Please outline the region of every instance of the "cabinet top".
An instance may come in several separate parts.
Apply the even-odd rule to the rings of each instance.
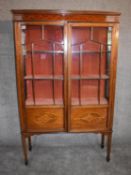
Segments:
[[[13,20],[16,21],[39,21],[50,20],[54,21],[59,20],[74,21],[78,21],[95,22],[119,22],[119,18],[121,14],[120,12],[116,12],[100,11],[84,11],[60,10],[24,10],[20,9],[22,10],[11,10],[11,11],[13,14]]]
[[[74,14],[90,14],[101,15],[99,14],[108,15],[118,15],[118,16],[122,14],[119,12],[104,11],[86,11],[72,10],[44,10],[40,9],[36,10],[35,8],[35,10],[31,9],[27,10],[27,9],[22,10],[24,9],[17,10],[13,9],[14,10],[11,10],[13,14],[22,14],[27,13],[25,14],[30,13],[37,13],[35,14],[39,13],[43,13],[50,14],[48,13],[55,14],[61,14],[59,13],[66,14],[71,14],[69,13]]]

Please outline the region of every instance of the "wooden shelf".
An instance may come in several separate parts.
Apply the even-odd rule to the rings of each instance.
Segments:
[[[98,99],[96,98],[83,98],[82,100],[81,98],[81,105],[88,105],[99,104]],[[54,104],[53,99],[49,98],[51,99],[39,99],[41,98],[35,100],[35,105],[52,105]],[[72,98],[71,103],[73,105],[78,105],[80,104],[79,102],[79,98]],[[63,100],[61,99],[55,99],[55,104],[58,105],[63,105]],[[100,98],[100,104],[108,104],[108,100],[105,98]],[[26,105],[34,105],[34,103],[33,99],[27,99],[26,101]]]
[[[64,80],[64,77],[61,75],[57,75],[53,77],[52,75],[46,75],[48,76],[40,75],[35,75],[34,77],[31,75],[27,75],[29,76],[25,76],[24,79],[27,80],[34,80],[32,79],[37,80]]]
[[[100,45],[108,46],[112,46],[112,44],[105,43],[103,42],[97,41],[93,39],[94,40],[84,40],[86,41],[76,43],[71,45],[72,46],[84,45],[85,44],[89,42],[90,41],[96,43]]]
[[[98,54],[107,53],[111,53],[111,51],[105,51],[101,52],[97,51],[90,51],[85,50],[81,51],[72,51],[73,54],[81,54],[79,53],[84,54]]]
[[[58,75],[53,77],[52,75],[42,76],[44,75],[35,75],[34,77],[31,75],[27,75],[29,76],[25,76],[24,79],[27,80],[34,80],[32,79],[39,80],[54,80],[52,79],[59,80],[64,80],[64,77],[62,75]],[[71,80],[81,80],[79,79],[86,80],[104,80],[109,79],[109,76],[107,75],[100,75],[102,76],[96,75],[86,76],[72,75],[71,78]]]
[[[64,45],[64,42],[62,40],[61,42],[53,40],[45,39],[43,40],[49,43],[53,43],[61,45]],[[26,28],[23,28],[21,29],[26,31]],[[22,45],[26,45],[26,43],[22,43]],[[25,27],[25,26],[24,25],[24,27]]]
[[[27,51],[27,53],[41,54],[45,54],[43,53],[48,54],[64,54],[64,51],[59,51],[61,50],[56,51],[46,50],[39,51],[37,50],[33,51],[35,50],[31,51]]]
[[[46,99],[40,98],[36,98],[35,100],[35,104],[32,98],[29,99],[28,98],[25,102],[26,105],[54,105],[54,102],[52,98],[44,98]],[[62,107],[63,103],[63,99],[57,98],[55,100],[55,105],[61,105]]]
[[[79,79],[86,80],[98,80],[105,79],[109,79],[109,76],[104,74],[104,75],[99,76],[99,75],[83,76],[76,75],[72,75],[71,77],[71,80],[81,80]]]
[[[98,106],[99,103],[98,98],[94,98],[96,97],[92,98],[94,97],[90,98],[82,98],[81,101],[81,105],[93,105],[97,104]],[[80,105],[80,101],[79,98],[72,98],[71,100],[71,104],[74,105]],[[108,104],[108,100],[105,98],[101,97],[100,100],[100,104],[104,105],[102,104]]]
[[[27,53],[41,54],[45,53],[46,54],[64,54],[64,51],[59,51],[61,50],[55,51],[53,51],[49,50],[51,51],[45,50],[40,51],[36,50],[38,51],[27,51]],[[111,51],[105,51],[101,52],[97,51],[88,51],[85,50],[81,51],[72,51],[73,54],[81,54],[79,53],[86,54],[98,54],[107,53],[111,53]]]

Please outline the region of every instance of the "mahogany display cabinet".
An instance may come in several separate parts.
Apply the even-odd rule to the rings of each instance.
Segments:
[[[28,149],[31,150],[31,136],[40,134],[61,132],[76,133],[101,133],[101,147],[104,147],[104,140],[106,135],[107,141],[107,161],[111,160],[110,159],[112,134],[113,119],[115,88],[118,42],[120,13],[114,12],[84,11],[70,11],[58,10],[54,11],[50,10],[12,10],[13,16],[14,32],[16,56],[16,69],[18,96],[20,122],[25,164],[28,164]]]

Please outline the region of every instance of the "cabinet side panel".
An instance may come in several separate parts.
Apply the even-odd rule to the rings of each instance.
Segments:
[[[25,119],[24,102],[24,96],[23,81],[22,76],[23,78],[23,69],[22,56],[21,41],[20,24],[21,23],[15,22],[14,23],[14,33],[15,45],[15,49],[16,65],[16,70],[17,86],[17,92],[18,98],[19,114],[20,120],[21,130],[24,131],[26,127],[25,126]]]
[[[115,92],[116,78],[117,62],[118,50],[118,46],[119,30],[119,24],[114,24],[114,26],[112,38],[113,42],[112,40],[112,48],[111,63],[111,67],[110,65],[111,72],[110,87],[110,94],[109,109],[109,124],[108,126],[111,131],[113,126],[114,108],[115,96]]]

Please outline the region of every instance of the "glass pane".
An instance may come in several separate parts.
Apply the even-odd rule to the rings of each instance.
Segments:
[[[100,85],[100,104],[107,104],[109,99],[109,80],[101,80]]]
[[[80,103],[80,85],[78,80],[72,80],[71,83],[71,104],[75,105],[79,105]]]
[[[81,103],[82,105],[91,104],[98,104],[98,80],[82,80],[81,83]]]
[[[91,54],[93,55],[89,54],[84,54],[82,57],[83,61],[82,62],[83,66],[82,64],[82,76],[87,77],[85,76],[94,77],[98,77],[99,73],[99,55],[97,54]]]
[[[25,92],[26,104],[29,105],[34,105],[33,91],[33,87],[32,89],[33,85],[32,80],[26,80],[25,83]]]
[[[64,95],[63,88],[64,90],[63,85],[64,85],[63,81],[57,80],[55,80],[54,83],[54,90],[55,100],[55,104],[59,104],[59,105],[63,104],[63,98],[64,100],[63,93]]]
[[[108,102],[108,95],[109,87],[110,69],[110,62],[112,42],[112,27],[73,27],[72,30],[72,47],[71,80],[71,91],[72,97],[71,95],[72,100],[71,100],[73,105],[78,105],[78,104],[82,105],[95,104],[107,104]]]
[[[42,105],[46,104],[45,105],[49,104],[53,104],[53,95],[52,91],[53,93],[52,86],[53,88],[52,83],[52,81],[50,80],[43,80],[45,81],[41,80],[43,81],[39,80],[35,80],[35,88],[34,86],[35,94],[35,103],[36,105],[40,105],[44,104]]]
[[[73,105],[81,105],[94,104],[98,104],[98,80],[72,80],[71,84],[72,84],[71,92],[72,104]]]
[[[42,105],[46,104],[46,105],[50,104],[54,105],[63,104],[63,91],[64,85],[63,87],[64,73],[64,51],[63,26],[49,25],[23,25],[21,26],[22,34],[22,42],[23,52],[24,68],[25,90],[27,94],[25,94],[26,98],[26,104]],[[28,97],[29,97],[27,88],[28,89],[32,89],[32,98],[33,102],[28,103],[31,101]],[[30,79],[30,85],[27,86],[27,83]]]
[[[54,105],[52,104],[62,105],[63,103],[63,81],[59,80],[54,80],[54,82],[51,80],[35,80],[34,82],[31,80],[26,80],[25,83],[26,95],[26,105]],[[54,86],[54,91],[53,89]]]

